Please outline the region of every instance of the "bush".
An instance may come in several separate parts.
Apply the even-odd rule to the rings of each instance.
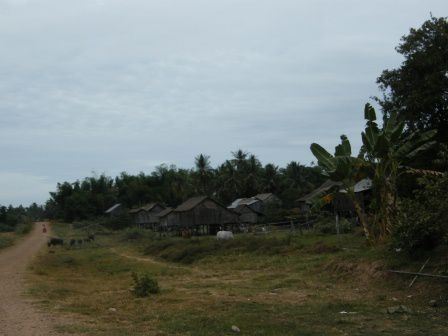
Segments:
[[[122,231],[122,236],[121,241],[133,241],[145,239],[153,239],[157,238],[157,234],[149,230],[144,229],[135,227],[131,227],[133,228],[127,228]]]
[[[26,223],[24,223],[20,224],[15,227],[15,233],[18,234],[22,235],[26,234],[30,232],[32,228],[32,223],[30,222]]]
[[[394,229],[392,233],[392,243],[394,248],[400,248],[410,253],[416,252],[418,250],[429,250],[447,242],[448,238],[448,229],[446,220],[448,217],[448,197],[446,192],[448,189],[448,177],[446,173],[443,177],[426,177],[419,180],[419,184],[421,188],[415,191],[415,198],[402,201],[399,222]]]
[[[12,232],[14,231],[14,227],[3,223],[0,223],[0,232]]]
[[[134,272],[133,271],[132,276],[132,277],[134,281],[134,288],[132,289],[132,293],[137,297],[146,297],[150,295],[151,294],[156,294],[160,292],[160,289],[157,280],[153,278],[148,274],[140,274],[140,275]]]
[[[13,244],[14,240],[10,237],[4,236],[6,237],[0,236],[0,249],[10,246]]]

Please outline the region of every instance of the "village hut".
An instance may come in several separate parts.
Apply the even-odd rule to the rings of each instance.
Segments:
[[[168,207],[163,210],[157,214],[157,215],[159,219],[159,230],[163,232],[169,232],[174,231],[176,227],[176,223],[175,218],[173,215],[171,215],[174,210],[174,208],[170,207]]]
[[[301,212],[306,213],[310,211],[312,205],[316,200],[323,199],[326,195],[333,194],[332,198],[328,198],[328,203],[324,206],[324,210],[345,216],[352,217],[354,213],[354,205],[350,198],[347,196],[346,191],[342,189],[342,183],[329,180],[326,180],[321,186],[297,200],[300,207]],[[365,208],[370,200],[370,192],[372,188],[372,181],[367,178],[355,183],[354,190],[357,198],[362,208]]]
[[[320,186],[304,196],[298,199],[297,202],[302,213],[306,213],[310,212],[313,204],[316,200],[328,194],[333,190],[339,190],[342,185],[342,182],[336,182],[331,180],[327,180]]]
[[[135,224],[139,227],[148,228],[154,230],[158,228],[159,221],[159,217],[157,216],[161,211],[165,209],[165,207],[159,203],[151,203],[139,208],[132,209],[128,212],[134,217]]]
[[[233,210],[239,215],[239,219],[240,223],[245,224],[256,224],[260,222],[264,216],[264,214],[254,209],[254,208],[247,204],[240,204],[234,209]]]
[[[228,207],[228,209],[234,210],[240,206],[242,205],[246,205],[248,206],[257,212],[262,213],[264,208],[264,205],[262,201],[254,197],[250,197],[252,198],[241,198],[237,199],[231,203]]]
[[[198,196],[189,199],[177,207],[173,212],[168,215],[175,225],[181,230],[189,230],[193,234],[201,235],[202,234],[209,234],[214,235],[221,229],[232,227],[238,223],[238,215],[213,199],[206,196]]]
[[[240,222],[248,224],[256,224],[261,220],[263,216],[264,205],[262,201],[254,197],[250,198],[241,198],[237,199],[228,206],[228,210],[229,209],[237,213],[238,213]]]
[[[114,217],[118,216],[122,214],[124,210],[121,204],[119,203],[117,203],[112,206],[105,211],[104,214],[111,217]]]

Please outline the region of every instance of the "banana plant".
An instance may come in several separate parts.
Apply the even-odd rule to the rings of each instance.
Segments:
[[[396,186],[397,180],[404,165],[408,164],[420,153],[432,147],[436,142],[432,140],[437,131],[428,131],[423,133],[411,132],[404,132],[405,123],[399,119],[396,113],[391,113],[389,117],[383,119],[383,125],[380,129],[376,121],[376,114],[374,109],[370,104],[366,104],[364,111],[366,122],[366,126],[365,131],[361,133],[363,145],[361,149],[361,155],[366,162],[366,166],[369,167],[369,174],[373,181],[373,191],[374,201],[372,205],[375,211],[373,221],[376,232],[375,234],[379,240],[383,240],[387,238],[398,219],[397,196],[397,190]]]
[[[397,219],[397,179],[403,166],[410,163],[418,154],[428,149],[435,144],[434,137],[437,131],[429,131],[422,133],[405,131],[405,123],[398,118],[397,114],[391,113],[389,117],[384,117],[382,127],[378,126],[375,109],[369,104],[365,104],[364,115],[366,122],[365,130],[361,134],[363,144],[357,157],[352,157],[350,142],[345,135],[341,135],[341,144],[335,147],[335,155],[332,155],[319,145],[314,142],[311,146],[311,150],[326,175],[332,180],[342,182],[353,201],[358,216],[363,226],[367,239],[382,240],[388,237]],[[368,227],[367,222],[354,194],[354,184],[365,177],[370,177],[373,182],[373,214]]]
[[[310,148],[313,154],[318,159],[318,165],[323,168],[323,174],[330,178],[333,181],[342,183],[342,187],[347,193],[351,200],[364,231],[364,234],[369,242],[371,239],[371,234],[362,208],[355,194],[354,187],[357,182],[366,176],[365,173],[365,162],[360,156],[356,157],[352,156],[351,144],[345,135],[341,135],[341,143],[335,147],[335,155],[331,154],[317,143],[313,143]]]

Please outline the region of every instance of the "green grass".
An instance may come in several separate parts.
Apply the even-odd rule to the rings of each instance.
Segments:
[[[429,307],[428,300],[446,297],[446,284],[437,280],[419,278],[412,289],[406,288],[411,278],[388,274],[383,271],[392,265],[411,270],[420,268],[421,260],[413,261],[384,249],[367,248],[362,237],[356,235],[326,236],[310,234],[290,237],[286,234],[257,236],[241,235],[232,241],[218,242],[209,237],[184,240],[175,238],[159,239],[150,234],[118,233],[98,236],[95,244],[73,249],[56,247],[51,254],[45,251],[31,265],[30,292],[44,307],[56,315],[76,317],[76,325],[58,326],[61,331],[91,335],[232,335],[231,325],[239,326],[243,335],[446,335],[448,307],[444,304],[436,308]],[[133,284],[131,272],[148,273],[159,282],[161,293],[145,298],[135,298],[129,290]],[[428,271],[440,272],[446,251],[436,251]],[[63,224],[53,226],[55,233],[64,237],[84,234]],[[389,315],[385,312],[387,307],[403,304],[412,309],[412,314]],[[343,310],[352,314],[340,314]]]
[[[15,239],[14,235],[9,233],[0,233],[0,249],[2,249],[10,246],[14,244]]]

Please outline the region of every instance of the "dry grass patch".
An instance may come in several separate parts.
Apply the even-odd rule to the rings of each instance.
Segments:
[[[366,248],[361,238],[348,235],[337,237],[331,236],[275,237],[277,246],[281,253],[274,253],[268,248],[256,248],[253,237],[247,245],[242,236],[224,248],[208,238],[199,239],[199,243],[185,243],[176,239],[166,243],[150,238],[123,240],[121,234],[98,238],[96,244],[80,249],[55,249],[55,253],[42,252],[33,265],[31,294],[40,299],[42,304],[56,313],[78,316],[80,323],[73,328],[86,335],[232,335],[231,326],[236,324],[244,335],[413,335],[422,334],[443,335],[448,324],[444,316],[448,311],[447,307],[429,308],[427,302],[435,296],[443,294],[444,287],[421,278],[411,292],[404,286],[407,281],[399,277],[378,278],[363,269],[379,259],[381,253]],[[162,292],[147,298],[135,298],[128,289],[132,284],[131,272],[147,272],[157,279]],[[386,314],[385,310],[389,305],[406,304],[414,313],[394,316]],[[190,247],[195,251],[186,265],[184,256],[178,263],[165,261],[171,259],[170,250],[176,256],[189,254]],[[145,256],[140,253],[152,244],[167,247],[158,252],[151,246],[152,254]],[[338,250],[315,251],[315,246],[336,246]],[[198,257],[197,252],[198,244],[208,254]],[[267,245],[270,237],[262,237],[261,245]]]

